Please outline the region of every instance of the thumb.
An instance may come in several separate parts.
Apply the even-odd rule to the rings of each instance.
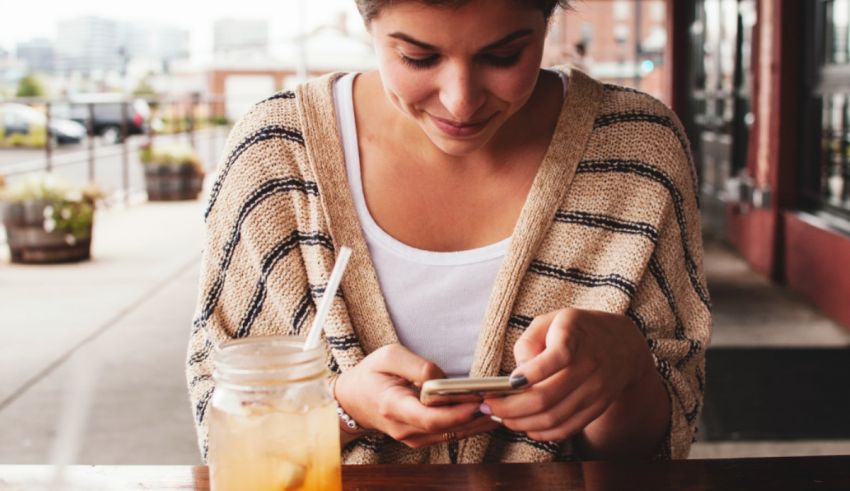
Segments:
[[[544,315],[535,317],[526,330],[515,343],[514,348],[514,356],[516,361],[516,365],[519,366],[541,353],[546,348],[546,337],[549,326],[557,314],[557,312],[551,312]]]
[[[388,374],[400,377],[418,386],[428,380],[442,378],[446,378],[446,374],[434,363],[414,353],[400,344],[395,344],[384,347],[385,351],[377,367],[378,371]]]
[[[516,379],[523,380],[528,384],[534,384],[544,380],[553,375],[567,366],[572,356],[571,350],[574,343],[568,333],[568,325],[573,322],[574,311],[569,309],[559,311],[552,317],[550,322],[537,329],[533,342],[542,344],[542,348],[532,357],[523,360],[514,371],[511,376],[512,380]]]

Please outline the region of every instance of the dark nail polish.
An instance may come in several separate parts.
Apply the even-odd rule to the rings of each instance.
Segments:
[[[518,375],[512,375],[509,380],[511,385],[514,389],[520,388],[528,384],[527,378],[523,375],[516,374]]]

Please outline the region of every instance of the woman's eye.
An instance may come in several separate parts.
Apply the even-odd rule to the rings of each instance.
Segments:
[[[409,66],[416,69],[426,69],[435,66],[440,56],[435,54],[427,57],[421,58],[410,57],[405,55],[401,55],[402,61]]]
[[[492,66],[499,67],[508,67],[512,66],[518,62],[521,54],[521,52],[517,52],[507,55],[485,54],[480,56],[483,62]]]

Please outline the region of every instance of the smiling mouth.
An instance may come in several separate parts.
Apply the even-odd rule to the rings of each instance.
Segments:
[[[493,115],[483,120],[474,122],[457,122],[429,115],[437,128],[447,135],[454,137],[466,137],[473,136],[481,132],[493,118]]]

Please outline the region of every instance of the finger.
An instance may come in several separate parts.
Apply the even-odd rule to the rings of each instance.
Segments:
[[[420,385],[426,381],[437,378],[446,378],[446,374],[434,363],[414,353],[400,344],[394,344],[383,347],[381,353],[374,362],[377,370],[383,373],[398,376],[415,384]]]
[[[525,411],[525,415],[518,417],[503,416],[500,412],[504,425],[512,430],[525,432],[534,431],[544,431],[556,428],[570,418],[598,401],[597,392],[588,384],[584,384],[561,399],[557,400],[549,407],[542,411],[536,412]]]
[[[454,429],[450,429],[445,432],[433,434],[424,434],[415,436],[404,440],[403,443],[413,448],[420,448],[448,441],[458,441],[480,434],[489,432],[497,429],[500,425],[491,420],[489,417],[481,417],[469,424]],[[446,433],[453,431],[454,435],[446,435]],[[447,440],[446,436],[451,436],[455,438]]]
[[[384,417],[410,425],[425,433],[442,432],[449,428],[456,427],[466,424],[474,419],[479,408],[479,403],[468,403],[445,406],[431,407],[423,405],[412,390],[400,388],[391,390],[379,405],[379,410]]]
[[[523,392],[503,397],[485,398],[485,402],[492,414],[505,419],[516,419],[530,416],[544,412],[558,404],[579,388],[590,374],[585,371],[584,367],[570,367],[559,372],[545,380],[532,386]],[[482,408],[485,413],[487,408]]]
[[[557,312],[551,312],[543,315],[535,317],[527,328],[514,345],[514,354],[516,362],[518,366],[542,352],[545,348],[545,342],[546,332]]]
[[[574,320],[576,311],[568,309],[558,312],[549,325],[537,329],[537,333],[533,335],[534,340],[527,343],[537,343],[543,331],[545,331],[543,343],[545,347],[542,352],[520,364],[511,375],[511,380],[522,381],[516,386],[531,385],[541,382],[566,367],[571,360],[571,351],[575,342],[570,333],[569,326]]]
[[[605,403],[600,401],[590,405],[563,422],[558,427],[543,431],[536,431],[528,432],[527,436],[532,439],[539,441],[560,441],[571,437],[577,434],[604,413],[607,407]]]

